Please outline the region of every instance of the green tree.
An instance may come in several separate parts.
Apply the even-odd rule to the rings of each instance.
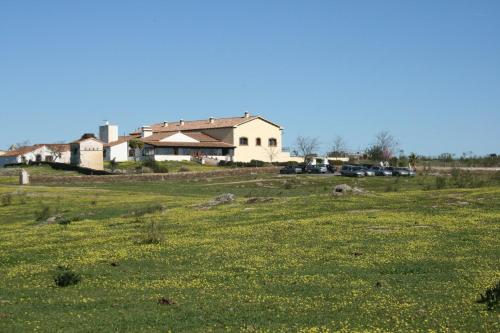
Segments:
[[[131,139],[129,142],[129,147],[132,149],[134,149],[134,161],[137,161],[136,156],[136,154],[135,150],[138,149],[142,149],[144,146],[144,142],[138,139]]]

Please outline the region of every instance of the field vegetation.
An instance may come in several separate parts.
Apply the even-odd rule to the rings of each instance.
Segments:
[[[16,177],[0,177],[0,332],[115,331],[187,332],[240,331],[246,332],[411,331],[500,331],[500,314],[497,302],[500,271],[500,178],[498,173],[472,173],[453,172],[444,176],[422,175],[412,178],[377,177],[356,179],[328,176],[305,176],[256,175],[133,183],[89,183],[76,185],[16,186]],[[333,186],[344,183],[364,191],[332,197]],[[224,193],[234,194],[230,201],[216,201]]]

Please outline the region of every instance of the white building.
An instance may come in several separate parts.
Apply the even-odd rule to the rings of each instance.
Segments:
[[[10,164],[18,164],[22,163],[24,164],[38,162],[48,162],[69,163],[70,157],[70,149],[68,144],[35,144],[37,145],[23,147],[15,150],[5,152],[4,154],[0,155],[0,167]]]
[[[71,154],[71,164],[82,167],[98,170],[103,170],[103,143],[99,140],[92,134],[84,134],[79,140],[75,141],[70,144]]]

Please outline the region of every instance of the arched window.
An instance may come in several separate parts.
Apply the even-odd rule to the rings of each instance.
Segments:
[[[248,138],[246,137],[240,137],[239,142],[240,146],[247,146],[248,144]]]
[[[277,145],[277,140],[274,138],[270,138],[268,142],[270,147],[276,147]]]
[[[261,146],[261,138],[256,138],[256,146]]]

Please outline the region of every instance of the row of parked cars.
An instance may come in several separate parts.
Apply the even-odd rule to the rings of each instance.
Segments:
[[[416,175],[415,171],[409,168],[397,167],[385,167],[367,164],[359,165],[342,165],[339,171],[335,166],[327,164],[318,164],[314,165],[295,165],[283,167],[280,171],[281,174],[292,174],[313,173],[320,174],[340,172],[340,175],[344,176],[353,177],[378,176],[407,176],[411,177]]]

